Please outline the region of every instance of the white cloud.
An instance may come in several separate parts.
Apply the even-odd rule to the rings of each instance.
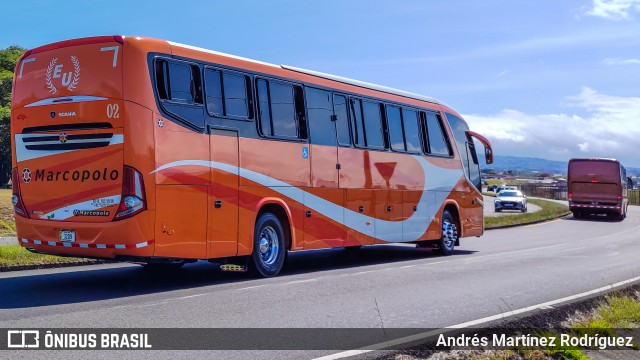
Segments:
[[[607,65],[625,65],[640,64],[640,59],[627,59],[611,58],[607,58],[603,60],[603,63]]]
[[[597,17],[616,20],[632,19],[631,12],[640,12],[640,0],[593,0],[593,6],[585,12],[585,14]]]
[[[563,113],[557,114],[527,114],[516,110],[506,109],[494,115],[483,115],[471,114],[465,116],[471,128],[485,135],[493,142],[496,155],[527,156],[563,160],[573,157],[595,156],[617,158],[631,166],[640,166],[640,160],[635,155],[640,149],[640,97],[619,97],[602,94],[586,86],[579,94],[567,98],[567,106],[582,109],[589,115],[583,116]]]

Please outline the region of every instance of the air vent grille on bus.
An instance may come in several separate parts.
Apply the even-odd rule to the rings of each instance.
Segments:
[[[27,150],[73,150],[94,148],[108,146],[113,136],[113,133],[89,134],[68,135],[63,133],[56,135],[39,135],[41,134],[21,138]]]
[[[106,129],[110,129],[114,127],[109,123],[103,122],[97,122],[95,123],[89,123],[67,124],[60,124],[43,126],[31,127],[23,129],[22,134],[36,133],[41,132],[64,131],[81,130]]]

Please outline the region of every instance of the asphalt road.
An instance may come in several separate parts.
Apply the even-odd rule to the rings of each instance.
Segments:
[[[49,327],[323,327],[445,327],[494,315],[595,289],[640,275],[640,207],[630,207],[628,218],[622,222],[593,218],[586,220],[564,219],[536,225],[489,231],[481,238],[465,238],[453,256],[441,257],[428,250],[399,245],[370,247],[354,252],[342,250],[312,251],[291,254],[287,270],[276,279],[253,279],[241,274],[220,273],[213,264],[194,264],[170,275],[157,276],[137,266],[114,264],[61,269],[0,273],[0,328]],[[330,354],[336,351],[228,351],[207,354],[200,352],[154,352],[145,354],[155,359],[200,357],[304,359]],[[124,358],[132,356],[130,352],[120,351],[100,352],[69,351],[65,352],[14,352],[11,358]]]

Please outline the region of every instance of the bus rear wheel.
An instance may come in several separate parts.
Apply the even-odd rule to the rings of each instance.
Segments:
[[[264,213],[258,219],[255,226],[253,250],[251,263],[253,272],[261,277],[269,277],[276,276],[281,270],[284,264],[286,255],[285,240],[285,233],[282,225],[278,217],[271,213]]]
[[[441,238],[439,241],[439,252],[443,255],[449,255],[453,253],[455,245],[458,240],[458,232],[456,222],[449,210],[444,210],[442,218],[442,233]]]

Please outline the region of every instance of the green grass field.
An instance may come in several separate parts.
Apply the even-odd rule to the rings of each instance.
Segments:
[[[12,191],[9,189],[0,189],[0,236],[15,236],[15,228],[14,215],[13,208],[11,202]]]
[[[82,261],[86,259],[67,257],[62,257],[50,255],[36,254],[30,252],[18,245],[5,245],[0,247],[0,269],[10,266],[35,265],[57,264],[70,263]]]

